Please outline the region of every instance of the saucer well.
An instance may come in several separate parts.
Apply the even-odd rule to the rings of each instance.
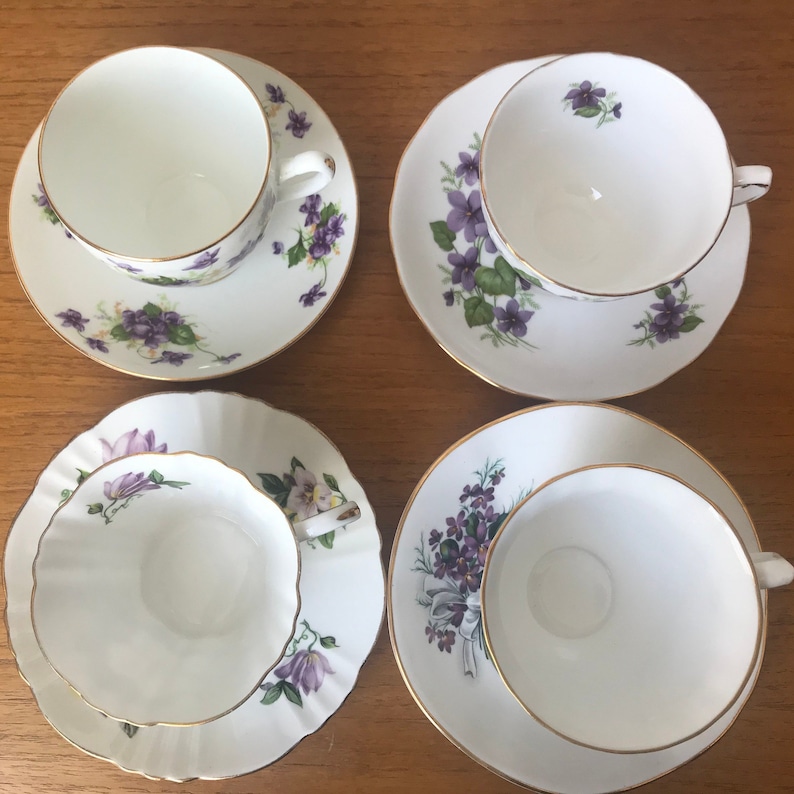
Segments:
[[[488,120],[502,95],[521,77],[550,57],[505,64],[481,75],[443,99],[429,115],[406,148],[397,171],[390,211],[391,244],[401,285],[412,308],[436,342],[456,361],[489,383],[512,393],[553,400],[607,400],[643,391],[662,382],[695,360],[710,345],[734,306],[743,284],[750,238],[749,212],[745,206],[734,207],[716,246],[685,278],[649,292],[611,301],[578,301],[551,294],[513,271],[489,239],[482,214],[479,178],[479,148]]]
[[[340,707],[355,686],[359,671],[372,649],[384,618],[384,573],[380,555],[382,541],[366,494],[331,441],[309,422],[252,398],[212,390],[193,393],[159,393],[128,402],[70,442],[46,467],[11,527],[5,551],[6,620],[10,643],[23,679],[28,683],[44,716],[64,738],[89,754],[145,776],[176,781],[224,778],[244,774],[272,764],[308,735],[319,729]],[[137,727],[108,718],[86,704],[47,664],[36,641],[30,616],[33,561],[42,532],[60,503],[69,497],[80,479],[108,460],[138,451],[177,452],[187,449],[218,458],[238,469],[282,506],[291,518],[302,519],[349,500],[357,501],[362,515],[353,527],[302,544],[301,606],[295,631],[282,658],[253,695],[236,709],[214,721],[194,727]]]
[[[578,403],[550,403],[519,411],[472,432],[447,450],[425,473],[410,498],[399,523],[390,560],[387,591],[389,629],[393,650],[407,687],[426,716],[452,743],[485,767],[518,785],[553,794],[603,794],[628,789],[662,776],[702,753],[729,729],[754,688],[761,665],[766,628],[766,597],[762,594],[762,651],[739,697],[722,717],[696,737],[659,751],[631,754],[598,751],[567,741],[531,717],[507,689],[488,655],[482,628],[479,591],[489,541],[511,509],[532,490],[553,477],[581,467],[607,463],[632,463],[672,473],[717,504],[736,528],[749,552],[760,549],[754,528],[742,502],[728,483],[702,456],[666,430],[637,415],[611,405]]]
[[[275,151],[288,156],[309,146],[329,152],[336,161],[336,178],[321,194],[277,205],[263,238],[253,250],[240,252],[247,259],[238,270],[218,283],[196,287],[138,282],[103,265],[65,233],[41,189],[36,156],[40,128],[35,131],[22,156],[12,188],[9,211],[10,247],[17,274],[28,298],[47,324],[70,345],[94,360],[127,374],[168,381],[186,381],[219,377],[254,366],[284,350],[311,329],[338,294],[351,264],[358,231],[358,194],[350,159],[336,130],[319,104],[287,76],[257,61],[225,51],[201,50],[238,72],[256,92],[269,118]],[[313,236],[332,222],[334,242],[324,233],[319,246]]]

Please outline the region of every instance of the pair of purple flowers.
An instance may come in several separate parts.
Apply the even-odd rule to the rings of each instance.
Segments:
[[[302,139],[308,130],[312,127],[312,123],[308,121],[306,112],[297,112],[293,104],[288,101],[282,88],[270,83],[266,83],[266,89],[270,102],[274,105],[289,104],[291,109],[288,112],[288,122],[285,127],[287,131],[291,132],[294,137]]]

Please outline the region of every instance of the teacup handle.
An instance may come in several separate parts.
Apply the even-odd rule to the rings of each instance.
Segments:
[[[331,182],[335,174],[335,161],[329,154],[320,151],[310,150],[282,160],[279,165],[277,196],[277,201],[286,201],[302,198],[319,192]]]
[[[756,572],[761,589],[769,589],[787,585],[794,581],[794,566],[776,552],[757,552],[749,554]]]
[[[350,501],[303,520],[294,522],[293,525],[298,541],[303,542],[323,535],[357,521],[362,515],[356,502]]]
[[[769,167],[760,165],[734,167],[734,187],[732,205],[736,206],[754,201],[766,194],[771,186],[772,172]]]

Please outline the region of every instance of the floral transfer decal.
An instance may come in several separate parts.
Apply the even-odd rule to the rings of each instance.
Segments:
[[[333,257],[338,257],[340,253],[339,239],[345,234],[344,224],[348,216],[341,212],[341,205],[331,202],[324,202],[320,194],[307,196],[298,211],[304,215],[303,226],[295,229],[297,241],[288,249],[283,242],[276,241],[272,245],[273,253],[282,256],[290,269],[305,261],[310,271],[320,270],[319,280],[308,291],[300,296],[298,300],[305,307],[311,307],[318,301],[327,296],[324,288],[327,281],[328,267]]]
[[[187,317],[175,311],[175,305],[161,295],[157,302],[148,302],[141,308],[127,308],[119,301],[109,310],[102,301],[97,305],[97,313],[92,317],[84,317],[80,311],[70,308],[56,314],[63,328],[73,328],[92,351],[108,354],[110,345],[122,345],[154,364],[164,364],[178,367],[196,355],[211,356],[217,364],[228,364],[240,356],[239,352],[223,356],[208,349],[205,338],[197,332],[197,323],[188,322]],[[90,324],[94,333],[85,332]]]
[[[281,87],[267,82],[265,86],[269,101],[263,104],[268,119],[272,121],[278,117],[283,109],[287,108],[287,122],[284,127],[286,131],[291,133],[295,138],[302,139],[311,128],[312,124],[307,118],[307,113],[303,111],[298,111],[294,104],[289,100]]]
[[[335,674],[326,656],[317,646],[327,650],[338,648],[335,637],[322,635],[313,629],[307,621],[302,620],[283,658],[282,664],[273,671],[273,675],[279,680],[275,682],[269,681],[263,683],[259,688],[265,692],[260,702],[264,705],[270,705],[276,702],[283,694],[288,701],[302,708],[304,698],[312,692],[318,692],[327,674]]]
[[[447,307],[461,308],[469,328],[481,328],[480,340],[489,340],[495,348],[506,345],[535,349],[527,340],[530,320],[540,307],[530,290],[541,285],[537,280],[518,274],[500,254],[486,264],[497,250],[488,233],[481,206],[479,183],[480,136],[474,132],[474,140],[467,151],[458,153],[459,162],[455,168],[442,161],[441,183],[451,208],[445,220],[434,221],[429,224],[435,243],[447,256],[447,263],[437,265],[443,274],[442,283],[450,287],[442,295]]]
[[[491,541],[514,505],[529,492],[521,492],[507,508],[496,508],[496,492],[506,475],[502,459],[487,461],[482,469],[474,473],[474,481],[463,487],[455,515],[445,518],[446,528],[431,530],[427,538],[421,533],[413,571],[423,575],[422,587],[416,601],[429,612],[425,632],[429,644],[435,643],[441,652],[461,654],[464,674],[477,677],[477,657],[489,658],[483,634],[479,592],[486,555]]]
[[[574,111],[574,115],[586,118],[598,118],[596,129],[604,124],[620,119],[622,115],[622,102],[615,102],[616,92],[607,93],[605,89],[600,87],[596,84],[586,80],[581,83],[573,83],[569,85],[569,90],[563,98],[564,110],[569,108]]]
[[[322,473],[322,482],[296,458],[292,457],[289,471],[280,476],[270,473],[258,473],[264,491],[273,498],[291,520],[300,521],[333,508],[348,501],[340,489],[338,481],[332,474]],[[313,548],[316,540],[323,548],[332,549],[336,530],[332,530],[324,535],[304,542]]]
[[[74,236],[64,227],[53,209],[41,183],[37,183],[38,192],[31,195],[36,206],[40,208],[42,218],[46,220],[53,225],[62,227],[67,238],[71,238]]]
[[[641,331],[642,335],[626,343],[637,346],[647,345],[651,350],[658,344],[663,344],[671,340],[679,339],[681,333],[690,333],[705,321],[697,314],[703,304],[690,303],[691,298],[683,278],[656,289],[655,294],[659,301],[651,304],[643,319],[633,326],[635,330]],[[679,290],[678,295],[674,290]]]
[[[112,481],[106,481],[103,488],[104,496],[108,500],[107,504],[99,502],[88,505],[88,515],[100,515],[105,521],[105,525],[110,524],[119,510],[129,507],[132,501],[143,496],[146,492],[168,487],[180,490],[191,483],[182,481],[168,480],[157,470],[153,470],[147,475],[142,472],[135,473],[130,472],[120,475]]]

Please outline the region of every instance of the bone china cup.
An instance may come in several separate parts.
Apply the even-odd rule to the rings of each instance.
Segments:
[[[143,453],[114,460],[89,475],[55,514],[42,536],[33,566],[32,616],[35,634],[46,659],[89,705],[116,719],[137,725],[193,725],[215,719],[245,701],[281,657],[293,634],[299,607],[300,555],[297,542],[329,531],[358,518],[358,507],[350,502],[293,526],[277,503],[253,486],[246,476],[213,458],[190,453]]]
[[[234,271],[262,238],[275,203],[316,193],[332,180],[335,165],[329,154],[309,150],[275,161],[273,141],[265,111],[251,87],[231,69],[211,57],[181,48],[156,46],[126,50],[101,59],[77,75],[59,94],[43,123],[38,153],[41,182],[52,209],[66,228],[92,254],[119,271],[140,280],[165,286],[212,283]]]
[[[560,57],[528,73],[511,88],[496,107],[484,134],[480,155],[482,211],[491,239],[513,268],[532,277],[550,292],[579,299],[606,299],[651,290],[680,278],[706,255],[719,237],[732,206],[763,196],[771,181],[771,170],[764,166],[734,167],[721,127],[705,102],[677,76],[645,60],[609,53],[583,53]]]
[[[570,741],[604,751],[632,753],[663,749],[695,736],[715,721],[734,703],[755,666],[762,643],[761,589],[790,583],[794,568],[777,554],[748,554],[732,524],[713,503],[672,475],[650,469],[621,464],[580,469],[547,482],[515,507],[490,543],[481,590],[484,636],[496,667],[511,692],[533,717]]]

